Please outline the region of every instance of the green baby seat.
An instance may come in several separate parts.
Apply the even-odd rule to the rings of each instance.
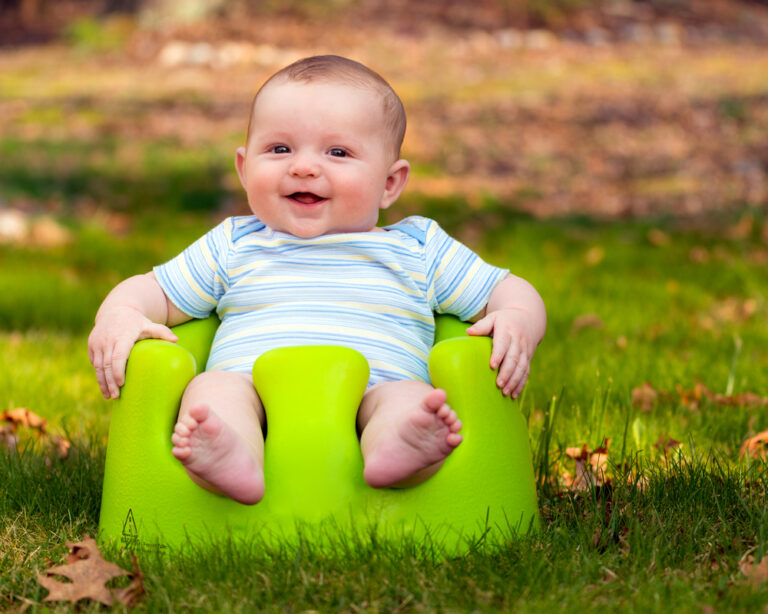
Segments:
[[[454,553],[481,542],[500,542],[538,526],[538,507],[526,423],[517,405],[504,397],[495,385],[495,373],[489,366],[491,339],[465,335],[467,325],[449,316],[437,317],[436,343],[429,358],[431,383],[446,390],[448,401],[462,419],[464,441],[447,459],[438,473],[418,486],[402,489],[372,489],[363,481],[363,464],[355,428],[356,412],[368,380],[368,364],[361,354],[351,349],[332,346],[307,346],[276,349],[263,354],[254,364],[254,381],[269,417],[265,447],[265,498],[256,506],[247,506],[197,487],[171,453],[171,435],[185,386],[204,366],[218,321],[215,317],[188,322],[173,329],[180,341],[142,340],[135,345],[127,365],[126,382],[111,416],[99,529],[101,540],[117,542],[134,551],[179,546],[187,542],[204,543],[217,535],[295,541],[336,532],[403,538],[428,539]]]

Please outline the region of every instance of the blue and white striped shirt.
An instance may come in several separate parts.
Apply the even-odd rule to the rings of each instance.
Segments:
[[[272,348],[300,345],[339,345],[354,348],[366,357],[372,370],[369,384],[406,379],[429,381],[427,358],[434,341],[434,312],[453,314],[466,321],[484,308],[494,287],[508,272],[487,264],[471,250],[445,233],[434,220],[413,216],[379,231],[325,235],[306,240],[271,230],[254,216],[227,218],[174,259],[154,269],[158,281],[172,302],[190,317],[205,318],[215,309],[221,321],[206,368],[250,372],[257,356]]]

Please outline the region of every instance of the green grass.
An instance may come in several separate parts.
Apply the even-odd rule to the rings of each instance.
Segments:
[[[171,611],[197,608],[207,611],[394,611],[539,611],[579,609],[588,612],[623,611],[655,612],[674,605],[675,611],[695,612],[710,604],[717,611],[759,611],[768,599],[768,587],[752,587],[739,572],[739,562],[747,552],[759,558],[765,551],[766,511],[764,468],[735,470],[713,456],[664,469],[646,466],[647,486],[643,489],[621,481],[611,489],[597,489],[582,495],[542,493],[543,528],[540,534],[455,558],[437,557],[428,543],[381,543],[362,538],[338,538],[330,552],[309,541],[290,547],[266,546],[258,542],[224,541],[212,547],[189,546],[168,560],[139,556],[147,591],[140,607],[149,611]],[[2,465],[3,565],[0,604],[4,609],[20,605],[20,597],[38,604],[46,592],[35,583],[33,571],[44,568],[48,557],[56,559],[64,552],[62,542],[94,530],[99,494],[100,454],[86,443],[65,462],[46,463],[43,454],[7,455]],[[127,554],[109,550],[106,557],[130,567]],[[83,611],[98,611],[100,607],[85,603]]]
[[[668,608],[696,613],[709,604],[716,611],[759,611],[768,601],[768,587],[751,585],[739,570],[739,562],[751,553],[757,560],[766,552],[766,473],[763,463],[738,460],[740,442],[768,426],[763,406],[729,406],[706,399],[695,409],[684,406],[676,387],[689,391],[699,379],[715,392],[768,394],[768,331],[765,326],[767,281],[764,274],[766,248],[761,239],[763,220],[755,213],[753,232],[727,238],[738,217],[694,224],[641,222],[607,224],[582,220],[539,221],[510,213],[501,203],[488,202],[478,210],[459,200],[425,201],[413,195],[400,211],[425,211],[471,242],[489,259],[531,280],[548,304],[550,329],[534,360],[532,375],[520,408],[528,418],[536,465],[544,483],[539,492],[543,531],[502,547],[443,560],[422,544],[370,544],[365,540],[341,539],[331,554],[305,542],[299,549],[267,547],[259,543],[225,543],[212,550],[184,549],[172,562],[139,556],[148,591],[139,608],[154,611],[201,609],[212,611],[394,610],[497,611],[657,611]],[[45,591],[36,584],[35,573],[64,552],[64,542],[96,530],[110,404],[99,397],[87,359],[86,336],[102,295],[120,278],[143,271],[177,252],[212,224],[211,218],[198,215],[172,221],[159,216],[135,218],[132,231],[117,240],[93,220],[69,219],[74,241],[65,248],[0,248],[0,287],[12,289],[0,295],[0,409],[26,407],[50,420],[50,429],[74,440],[74,452],[62,462],[32,444],[0,457],[0,609],[41,608]],[[611,440],[609,454],[612,485],[573,495],[556,486],[562,471],[574,469],[563,453],[566,446],[596,446],[606,437]],[[631,390],[646,381],[662,393],[650,412],[632,405]],[[684,443],[668,465],[654,444],[663,434]],[[127,554],[109,550],[107,557],[129,566]],[[573,326],[583,314],[595,314],[583,328]]]

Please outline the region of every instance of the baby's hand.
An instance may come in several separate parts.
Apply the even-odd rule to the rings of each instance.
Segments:
[[[95,369],[98,382],[104,398],[117,399],[120,394],[120,387],[124,384],[126,363],[131,350],[136,341],[148,338],[157,338],[174,342],[178,339],[169,328],[164,325],[153,322],[136,309],[121,305],[99,314],[95,325],[88,339],[89,358]]]
[[[530,338],[529,329],[529,313],[519,309],[501,309],[490,313],[467,329],[468,334],[476,336],[487,335],[493,338],[493,347],[490,362],[491,369],[498,369],[496,383],[504,395],[509,395],[513,398],[518,398],[524,387],[529,373],[530,361],[536,349],[537,341]]]

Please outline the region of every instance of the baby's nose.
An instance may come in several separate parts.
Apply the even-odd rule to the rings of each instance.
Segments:
[[[320,166],[310,155],[297,155],[294,159],[290,167],[290,175],[297,177],[317,177],[320,173]]]

